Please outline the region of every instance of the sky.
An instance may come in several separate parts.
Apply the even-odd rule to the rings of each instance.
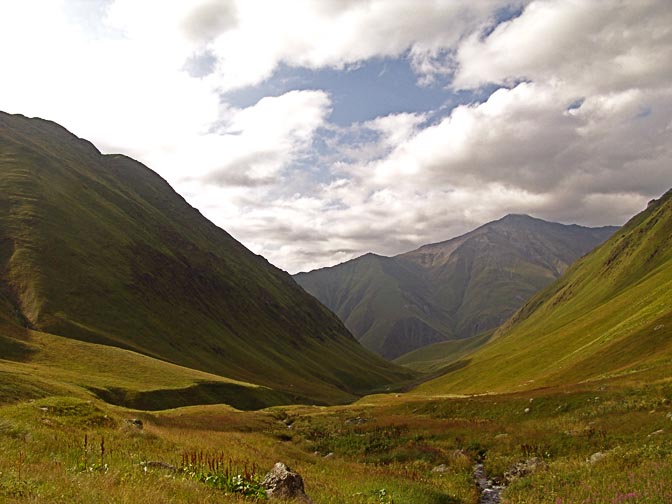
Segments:
[[[277,266],[292,273],[333,265],[369,252],[392,255],[453,237],[510,213],[525,213],[549,220],[593,226],[621,224],[672,186],[672,4],[665,0],[55,0],[0,0],[0,110],[53,120],[96,145],[103,153],[126,153],[156,171],[204,215]]]

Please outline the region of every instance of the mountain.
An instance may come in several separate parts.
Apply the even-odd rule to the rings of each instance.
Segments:
[[[594,380],[646,378],[649,383],[661,378],[669,380],[672,361],[672,189],[659,199],[650,202],[646,210],[636,216],[603,245],[578,261],[557,281],[531,299],[495,333],[490,343],[450,366],[452,372],[422,386],[421,390],[436,392],[478,392],[532,388]]]
[[[339,402],[410,377],[409,372],[389,363],[362,348],[334,314],[300,288],[290,276],[253,253],[201,215],[151,169],[123,155],[103,155],[90,143],[77,137],[53,122],[0,113],[0,329],[4,336],[0,348],[16,347],[19,358],[30,359],[31,352],[20,350],[41,334],[57,335],[91,344],[115,347],[194,370],[268,387],[296,401]],[[9,337],[19,327],[23,327],[23,336]]]
[[[548,222],[524,215],[508,215],[454,239],[421,247],[416,250],[392,257],[369,254],[336,266],[294,275],[297,282],[335,312],[364,346],[391,360],[423,346],[452,339],[467,338],[496,327],[503,322],[533,294],[559,277],[570,264],[609,237],[618,228],[612,227],[592,228]]]

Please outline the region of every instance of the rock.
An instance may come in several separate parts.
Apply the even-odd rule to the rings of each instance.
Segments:
[[[432,469],[432,472],[437,473],[444,473],[448,471],[449,469],[447,465],[445,464],[440,464]]]
[[[142,430],[144,426],[143,423],[141,419],[133,418],[135,419],[126,419],[126,424],[139,430]]]
[[[505,472],[504,477],[505,481],[509,483],[514,480],[547,468],[547,464],[541,459],[537,457],[533,457],[526,460],[515,464]]]
[[[606,457],[606,453],[602,452],[597,452],[593,454],[589,457],[588,461],[591,465],[599,462],[605,458]]]
[[[524,409],[524,413],[526,413],[526,414],[530,412],[530,408],[528,407]]]
[[[177,471],[177,468],[171,464],[165,462],[159,461],[149,461],[145,462],[141,462],[140,465],[144,467],[145,471],[149,468],[154,469],[164,469],[173,472]]]
[[[481,496],[479,500],[479,504],[498,504],[501,502],[500,499],[501,488],[493,487],[489,487],[491,488],[486,488],[482,490]]]
[[[296,499],[302,502],[312,504],[314,503],[305,493],[303,479],[298,473],[292,471],[288,466],[281,462],[277,462],[271,470],[265,477],[261,483],[266,490],[267,496],[272,499]]]
[[[361,417],[357,417],[348,419],[344,422],[347,424],[355,424],[357,425],[365,423],[369,421],[369,419]]]

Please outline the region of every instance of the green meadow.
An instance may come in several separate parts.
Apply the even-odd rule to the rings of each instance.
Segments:
[[[477,503],[479,494],[473,480],[473,465],[481,460],[489,477],[504,482],[507,471],[522,461],[538,458],[537,470],[510,481],[502,493],[502,503],[670,502],[672,492],[666,483],[672,479],[672,384],[669,379],[639,382],[631,378],[628,382],[608,381],[515,394],[450,397],[397,394],[369,396],[347,406],[280,406],[254,411],[241,411],[225,405],[195,406],[151,412],[115,407],[87,394],[54,395],[34,390],[34,398],[0,406],[0,502],[115,502],[257,502],[265,499],[257,484],[276,461],[283,461],[303,476],[307,494],[318,503]],[[128,421],[141,419],[142,430]]]

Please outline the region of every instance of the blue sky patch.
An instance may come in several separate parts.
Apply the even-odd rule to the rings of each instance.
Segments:
[[[241,108],[251,106],[266,96],[278,96],[292,90],[324,90],[330,94],[333,108],[329,121],[338,126],[348,126],[354,123],[363,122],[382,116],[399,113],[423,113],[470,101],[473,97],[472,93],[453,93],[442,83],[420,86],[417,81],[417,76],[413,71],[407,58],[379,58],[371,59],[346,69],[336,69],[328,68],[315,70],[284,65],[278,68],[272,77],[259,85],[229,92],[221,96],[228,103]]]

